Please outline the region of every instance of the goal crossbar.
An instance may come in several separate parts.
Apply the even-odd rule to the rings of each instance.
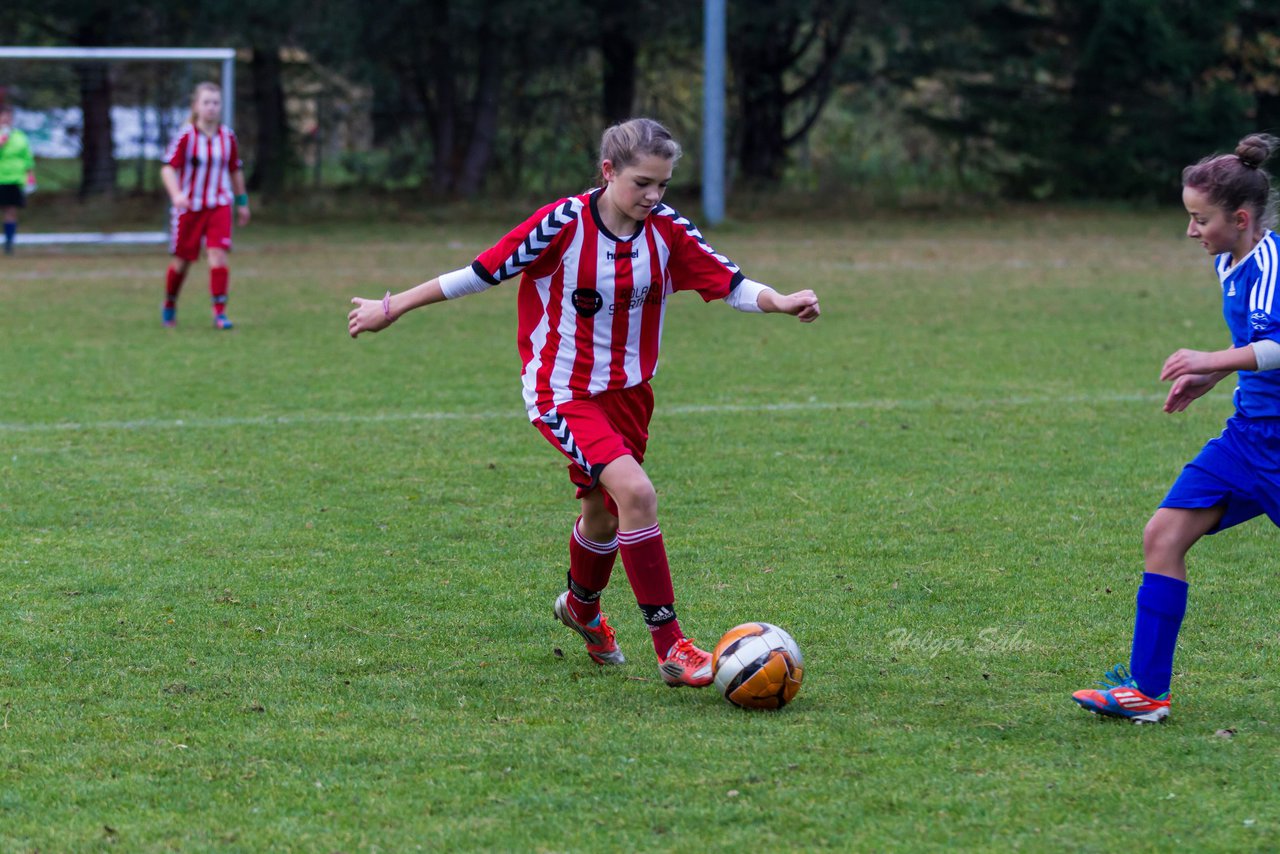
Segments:
[[[223,123],[233,126],[235,89],[235,48],[65,47],[0,46],[0,60],[50,60],[145,61],[216,61],[221,63],[221,85],[223,96]],[[75,243],[108,243],[127,244],[168,242],[169,236],[166,231],[144,232],[100,233],[96,232],[29,234],[19,233],[16,237],[17,244],[40,245]]]

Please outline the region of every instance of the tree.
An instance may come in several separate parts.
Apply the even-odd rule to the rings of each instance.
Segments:
[[[442,195],[470,196],[478,190],[492,156],[505,69],[502,43],[520,31],[511,20],[523,11],[515,0],[482,0],[473,4],[449,0],[392,0],[367,9],[353,0],[335,18],[348,24],[353,35],[330,46],[328,53],[359,77],[373,83],[375,95],[375,140],[384,145],[401,148],[416,160],[424,135],[430,144],[429,187]]]
[[[598,35],[597,40],[602,56],[602,112],[606,124],[613,124],[631,117],[635,101],[637,62],[639,47],[636,37],[635,9],[630,5],[607,3],[597,6]]]
[[[283,78],[282,44],[271,38],[268,44],[255,44],[252,49],[250,73],[253,84],[256,137],[253,164],[247,184],[247,189],[270,196],[284,191],[294,160],[286,111]]]
[[[1125,198],[1166,195],[1184,164],[1246,131],[1250,94],[1209,72],[1222,61],[1224,37],[1237,3],[1202,4],[1188,0],[1083,0],[1073,3],[1030,3],[1019,0],[917,0],[910,15],[899,19],[905,33],[890,68],[896,82],[916,95],[915,116],[977,156],[981,168],[998,179],[1003,194],[1015,197]],[[921,97],[921,80],[937,93],[933,98]]]
[[[252,111],[254,138],[250,147],[248,189],[268,195],[282,193],[297,165],[286,113],[283,52],[299,45],[316,21],[326,19],[324,10],[318,14],[314,4],[296,0],[257,0],[249,5],[231,0],[204,0],[192,10],[192,20],[186,23],[187,36],[220,45],[249,49],[252,98],[248,99]],[[322,38],[331,34],[318,26],[314,33]]]
[[[832,92],[833,74],[858,10],[855,0],[761,0],[756,3],[733,6],[729,21],[728,50],[733,70],[738,103],[738,161],[741,175],[748,183],[775,185],[781,180],[788,150],[805,137],[818,119]]]
[[[1214,73],[1251,92],[1255,100],[1251,116],[1254,128],[1280,135],[1280,7],[1269,3],[1242,3],[1233,21],[1229,24],[1226,36],[1225,62],[1220,69],[1215,69]]]
[[[108,66],[101,62],[77,62],[75,69],[79,82],[81,114],[81,179],[79,194],[82,199],[90,196],[114,194],[117,183],[117,167],[114,155],[114,138],[111,113],[112,101],[111,81]],[[72,41],[74,45],[87,47],[109,45],[110,17],[99,9],[75,27]]]
[[[22,35],[22,41],[61,46],[102,47],[165,43],[164,34],[179,28],[177,23],[185,12],[173,4],[160,3],[156,0],[47,0],[38,4],[16,4],[6,7],[6,29]],[[82,118],[80,198],[111,194],[116,191],[117,177],[111,114],[112,88],[111,63],[84,61],[75,64]]]

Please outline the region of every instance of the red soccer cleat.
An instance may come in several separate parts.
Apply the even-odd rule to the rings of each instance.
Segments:
[[[710,684],[713,678],[711,654],[696,647],[691,639],[686,637],[679,640],[668,651],[666,658],[659,660],[659,669],[663,679],[669,686],[676,687],[684,686],[703,687]]]
[[[553,610],[557,619],[576,632],[584,639],[588,654],[598,665],[620,665],[625,663],[625,659],[616,643],[614,631],[608,624],[605,615],[601,612],[597,625],[584,625],[577,622],[574,618],[568,604],[568,590],[559,596],[555,602]]]

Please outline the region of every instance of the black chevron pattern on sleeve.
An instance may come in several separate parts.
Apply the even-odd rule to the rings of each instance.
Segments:
[[[661,202],[654,210],[652,215],[668,217],[675,225],[684,229],[699,245],[706,253],[715,259],[736,275],[741,273],[738,266],[725,256],[717,252],[710,246],[697,228],[692,222],[670,206]]]
[[[498,269],[496,279],[500,281],[515,277],[536,260],[562,229],[578,217],[582,204],[571,198],[551,210],[529,233],[524,241],[516,250]]]

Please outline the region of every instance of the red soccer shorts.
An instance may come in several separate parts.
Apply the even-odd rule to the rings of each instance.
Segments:
[[[190,262],[198,259],[202,241],[208,249],[231,250],[232,221],[231,206],[226,205],[215,208],[184,212],[172,215],[170,253],[183,260]]]
[[[571,461],[568,470],[570,479],[577,488],[577,497],[582,498],[597,487],[601,471],[612,461],[629,454],[639,462],[643,462],[654,403],[653,391],[647,382],[624,389],[604,392],[590,399],[569,401],[558,406],[533,423],[547,440]],[[612,500],[607,500],[610,511],[616,513]]]

